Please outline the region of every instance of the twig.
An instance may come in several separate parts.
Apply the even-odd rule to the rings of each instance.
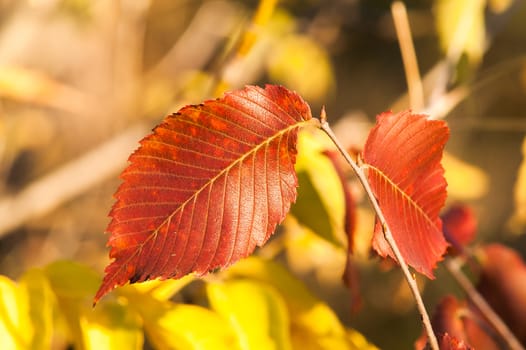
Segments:
[[[418,110],[422,109],[425,105],[423,87],[416,56],[406,9],[405,5],[399,1],[392,2],[391,11],[401,52],[408,89],[410,104],[411,108]]]
[[[93,186],[114,176],[124,168],[127,157],[138,144],[138,140],[147,133],[148,128],[143,124],[132,127],[93,150],[63,166],[52,173],[41,178],[28,185],[20,193],[0,198],[0,238],[28,220],[42,216],[57,208],[65,202],[83,193]]]
[[[352,168],[362,185],[368,196],[379,221],[382,226],[385,238],[393,252],[400,266],[409,285],[411,291],[415,299],[417,307],[421,315],[423,324],[427,334],[430,346],[434,350],[439,350],[438,342],[431,325],[429,316],[426,310],[415,279],[411,273],[407,264],[401,254],[396,242],[393,237],[379,204],[370,186],[363,167],[359,166],[342,146],[330,127],[326,119],[325,111],[323,108],[320,118],[320,127],[329,137],[336,146],[345,159]]]
[[[524,348],[507,326],[495,312],[482,296],[478,292],[467,277],[463,273],[457,259],[447,259],[444,264],[446,268],[453,277],[465,292],[469,298],[495,329],[501,336],[511,350],[524,350]]]

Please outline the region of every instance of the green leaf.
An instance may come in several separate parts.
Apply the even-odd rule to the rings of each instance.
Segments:
[[[289,322],[287,310],[284,300],[276,290],[268,285],[260,282],[244,280],[234,280],[221,283],[207,283],[207,293],[212,308],[226,319],[237,332],[241,349],[248,350],[258,350],[275,349],[286,350],[291,349],[291,341],[289,331]]]
[[[323,152],[332,146],[327,145],[325,136],[317,130],[303,130],[298,136],[298,153],[296,167],[299,185],[298,197],[296,202],[291,209],[291,213],[303,225],[307,227],[321,237],[338,246],[342,246],[345,239],[344,227],[345,223],[345,200],[342,185],[337,173],[331,161]]]

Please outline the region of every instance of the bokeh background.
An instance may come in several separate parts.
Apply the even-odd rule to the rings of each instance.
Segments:
[[[391,2],[378,0],[287,0],[277,1],[189,0],[0,0],[0,273],[16,280],[28,268],[63,259],[76,260],[101,272],[108,262],[105,229],[113,194],[119,184],[118,175],[139,140],[166,115],[187,104],[200,102],[247,84],[279,83],[299,92],[310,104],[315,116],[324,104],[330,120],[346,145],[360,148],[377,113],[390,109],[398,111],[409,107],[405,73],[391,11]],[[420,72],[424,78],[425,104],[419,108],[449,122],[452,134],[448,147],[447,171],[450,184],[450,202],[461,201],[473,207],[478,217],[478,242],[503,241],[526,254],[524,195],[526,175],[519,176],[523,157],[521,151],[526,129],[526,2],[519,0],[413,1],[405,1]],[[340,283],[341,261],[311,256],[312,251],[303,257],[313,266],[297,268],[313,290],[328,300],[346,324],[356,327],[377,345],[387,348],[407,347],[420,333],[420,320],[398,271],[386,271],[376,262],[363,268],[361,287],[365,303],[360,313],[351,314],[348,292]],[[440,285],[432,282],[424,294],[431,307],[440,295],[454,287],[439,268]],[[361,230],[371,230],[372,214],[363,205]],[[456,32],[459,17],[466,22]]]

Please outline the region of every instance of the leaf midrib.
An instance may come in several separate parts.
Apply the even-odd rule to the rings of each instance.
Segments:
[[[409,204],[417,210],[434,229],[436,232],[440,233],[440,231],[436,225],[427,214],[416,201],[414,201],[410,195],[409,195],[393,181],[385,173],[375,166],[370,164],[366,164],[368,171],[372,170],[378,174],[388,182],[395,190],[395,192],[398,192],[402,197],[406,199]]]
[[[117,276],[120,271],[134,258],[135,258],[146,244],[151,240],[156,238],[159,231],[164,225],[172,219],[175,214],[193,200],[203,191],[216,181],[222,176],[226,174],[237,165],[242,163],[246,158],[255,153],[265,146],[269,144],[274,140],[291,131],[296,128],[298,128],[311,122],[313,119],[303,120],[290,125],[283,129],[281,129],[273,135],[265,139],[259,144],[258,144],[249,151],[239,157],[204,184],[199,188],[187,199],[178,205],[176,209],[166,217],[166,219],[161,223],[147,236],[143,242],[137,246],[133,253],[121,265],[117,271],[112,276]]]

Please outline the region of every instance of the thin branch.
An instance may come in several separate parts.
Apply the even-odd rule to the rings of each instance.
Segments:
[[[365,172],[365,168],[358,165],[343,147],[338,140],[329,125],[326,119],[325,111],[323,109],[320,117],[321,121],[320,128],[326,133],[336,146],[345,159],[352,168],[362,185],[367,194],[379,221],[382,226],[385,238],[393,252],[404,274],[416,302],[417,307],[421,315],[423,324],[427,334],[430,346],[434,350],[439,350],[438,342],[431,325],[430,319],[425,307],[416,282],[396,243],[377,200],[370,186]]]
[[[461,269],[460,265],[456,259],[447,259],[444,264],[446,268],[453,277],[465,292],[468,297],[501,336],[511,350],[525,350],[516,337],[486,301],[478,292],[472,284],[470,280],[465,276]]]
[[[405,71],[411,108],[418,110],[421,110],[425,105],[423,87],[412,37],[406,8],[404,4],[399,1],[392,2],[391,11],[400,48]]]

